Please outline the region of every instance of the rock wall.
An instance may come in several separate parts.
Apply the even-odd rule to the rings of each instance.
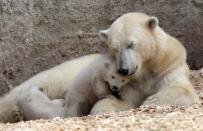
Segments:
[[[187,49],[188,55],[188,62],[193,70],[203,66],[203,44],[201,43],[203,40],[203,0],[121,0],[0,0],[0,90],[1,94],[5,93],[11,88],[17,85],[40,71],[50,68],[64,61],[83,55],[94,53],[106,53],[106,47],[98,40],[98,31],[101,29],[106,29],[118,17],[123,14],[128,12],[139,11],[147,13],[158,17],[161,25],[165,31],[176,37],[184,44]]]

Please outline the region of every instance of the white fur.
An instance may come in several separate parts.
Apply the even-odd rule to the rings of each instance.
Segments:
[[[23,115],[24,120],[28,120],[43,119],[49,119],[57,117],[65,117],[66,115],[66,111],[64,107],[63,108],[64,100],[62,99],[56,99],[52,101],[47,97],[45,93],[41,90],[42,88],[38,86],[31,86],[33,87],[26,89],[28,90],[23,91],[18,99],[18,105],[20,113]]]
[[[112,111],[116,112],[117,111],[122,111],[133,108],[134,106],[125,101],[121,101],[114,97],[108,97],[108,98],[100,100],[101,101],[97,102],[91,110],[90,114],[98,114]],[[105,105],[105,107],[100,107],[100,105]],[[98,108],[99,106],[99,110]]]
[[[1,98],[0,99],[0,122],[15,122],[19,120],[17,116],[20,116],[19,110],[17,106],[17,100],[22,92],[34,85],[38,85],[42,87],[47,94],[47,96],[51,99],[63,99],[66,92],[67,92],[69,85],[80,71],[80,70],[92,61],[96,59],[102,55],[96,54],[92,54],[94,55],[89,55],[65,62],[57,66],[42,72],[34,76],[16,87],[7,94]]]
[[[154,18],[142,13],[127,13],[119,18],[112,24],[108,30],[108,39],[106,42],[109,48],[109,50],[112,56],[116,56],[117,63],[121,62],[117,69],[119,70],[123,68],[128,70],[128,76],[133,72],[134,74],[130,76],[134,81],[134,86],[133,84],[126,90],[122,90],[120,93],[123,100],[128,101],[129,104],[133,103],[135,107],[139,106],[141,103],[146,104],[169,105],[189,105],[200,102],[189,79],[189,70],[186,61],[186,53],[185,49],[181,43],[173,37],[164,32],[158,25],[158,20],[153,23],[152,27],[149,27],[149,21]],[[100,110],[112,110],[109,106],[108,102],[103,103],[99,103],[94,106],[94,112],[100,112]],[[139,42],[137,47],[128,47],[129,43],[134,37]],[[118,105],[123,103],[120,101],[113,101],[117,103],[118,111],[120,107]],[[134,51],[134,53],[121,53],[129,50]],[[132,55],[132,57],[127,56],[127,59],[123,59],[128,55],[125,54]],[[122,25],[122,31],[120,31],[119,25]],[[109,103],[112,103],[112,100],[109,100]],[[121,21],[124,24],[120,24]],[[112,43],[116,40],[116,43]],[[123,54],[121,55],[115,55],[117,54]],[[139,68],[134,68],[137,66]],[[134,66],[131,64],[134,63]]]
[[[67,109],[67,113],[69,117],[72,116],[76,117],[77,116],[83,116],[89,114],[91,107],[99,100],[103,98],[111,96],[112,91],[115,91],[114,87],[117,87],[116,91],[120,90],[124,85],[128,83],[129,79],[130,78],[126,76],[126,77],[122,76],[117,73],[114,61],[108,56],[102,56],[96,60],[92,62],[84,68],[83,68],[79,74],[72,83],[66,96],[66,102],[65,102]]]

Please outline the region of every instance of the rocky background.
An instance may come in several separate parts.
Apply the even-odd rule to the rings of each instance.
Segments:
[[[144,12],[158,17],[161,25],[165,31],[179,39],[184,44],[187,49],[188,55],[188,62],[192,69],[198,69],[203,66],[203,4],[203,0],[123,0],[0,0],[0,95],[4,94],[7,91],[40,71],[50,68],[64,61],[80,56],[92,53],[105,53],[106,49],[103,43],[98,38],[98,31],[101,29],[106,29],[117,18],[124,13],[136,11]]]

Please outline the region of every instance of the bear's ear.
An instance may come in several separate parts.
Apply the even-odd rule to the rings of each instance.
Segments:
[[[107,30],[103,30],[99,31],[99,38],[104,41],[107,41],[108,37],[108,28]]]
[[[153,30],[154,28],[158,26],[159,22],[158,23],[158,18],[153,16],[148,20],[147,25],[148,27]]]
[[[104,63],[104,68],[105,70],[109,70],[110,66],[110,63],[106,63],[108,62]]]
[[[106,62],[105,62],[103,66],[102,73],[103,78],[106,80],[108,75],[107,74],[110,68],[110,63]]]

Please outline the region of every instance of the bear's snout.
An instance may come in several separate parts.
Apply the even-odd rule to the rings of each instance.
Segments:
[[[110,89],[112,89],[112,91],[118,91],[120,89],[116,86],[114,86]]]
[[[127,69],[120,68],[119,70],[118,68],[118,73],[122,75],[128,75],[129,70]]]
[[[132,49],[123,49],[122,51],[118,53],[120,55],[117,55],[116,60],[117,65],[117,69],[118,73],[125,76],[128,75],[133,75],[137,70],[137,59],[135,53]]]
[[[122,68],[118,69],[118,73],[125,76],[128,75],[132,75],[137,71],[138,67],[137,65],[136,65],[134,70],[130,72],[129,69],[124,69]]]

